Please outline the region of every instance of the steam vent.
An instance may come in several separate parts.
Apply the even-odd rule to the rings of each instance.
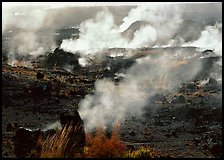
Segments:
[[[2,146],[2,158],[222,158],[222,15],[222,2],[170,2],[164,3],[156,2],[46,2],[2,2]]]

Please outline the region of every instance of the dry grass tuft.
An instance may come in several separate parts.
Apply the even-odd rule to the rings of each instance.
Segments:
[[[41,153],[40,157],[43,158],[63,158],[67,157],[67,155],[65,149],[68,147],[70,138],[70,134],[74,128],[72,125],[66,125],[62,130],[58,130],[53,136],[47,137],[45,141],[43,142],[42,146]],[[74,144],[70,147],[72,148],[74,147],[76,143],[74,141]],[[76,125],[75,130],[78,130],[78,127],[81,127]],[[76,133],[75,131],[74,133]]]
[[[71,147],[72,148],[74,147],[79,151],[74,153],[74,157],[73,155],[72,158],[156,158],[160,156],[157,152],[150,148],[140,147],[139,149],[132,151],[127,151],[126,149],[126,145],[121,141],[119,136],[118,131],[119,126],[117,124],[112,130],[112,132],[111,137],[108,137],[105,132],[101,129],[98,128],[94,134],[90,133],[86,134],[86,142],[84,148],[84,152],[80,152],[80,151],[75,145],[76,141]],[[68,147],[69,135],[68,133],[72,130],[72,125],[68,125],[70,126],[65,127],[61,130],[58,130],[55,135],[49,137],[43,142],[42,147],[41,154],[40,158],[66,158],[67,156],[65,150]],[[74,134],[76,133],[75,131]]]

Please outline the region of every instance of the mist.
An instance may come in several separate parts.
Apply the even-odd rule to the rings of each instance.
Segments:
[[[94,7],[90,10],[86,7],[82,8],[78,7],[69,7],[68,4],[63,6],[64,5],[54,8],[44,4],[40,5],[32,5],[29,3],[23,3],[23,5],[19,5],[12,3],[3,3],[2,22],[2,30],[4,49],[4,54],[8,57],[8,61],[10,62],[17,59],[27,60],[29,61],[33,59],[40,55],[45,55],[50,52],[52,52],[57,46],[56,41],[54,35],[57,29],[68,27],[76,27],[84,20],[95,14],[101,7]],[[79,14],[83,15],[80,18]]]
[[[105,79],[99,80],[95,82],[95,90],[94,94],[86,95],[84,99],[80,102],[79,107],[79,112],[84,121],[85,128],[87,132],[98,127],[105,129],[109,126],[115,122],[121,123],[128,116],[134,115],[140,117],[144,112],[144,107],[146,107],[150,110],[154,110],[157,108],[152,108],[149,99],[153,96],[158,93],[162,93],[162,89],[163,90],[175,91],[181,83],[189,81],[193,79],[202,68],[200,62],[189,64],[180,64],[168,54],[165,53],[156,58],[153,58],[149,56],[138,60],[136,64],[129,69],[127,71],[123,80],[117,86],[113,81],[109,79]],[[183,57],[180,54],[178,58]]]
[[[129,6],[128,8],[117,10],[108,6],[92,7],[68,7],[55,8],[39,6],[27,6],[3,7],[2,34],[11,34],[11,39],[9,39],[7,56],[12,60],[16,59],[18,55],[23,57],[34,58],[52,51],[57,47],[74,54],[79,53],[81,56],[79,62],[82,67],[87,66],[88,58],[94,58],[103,59],[108,53],[108,49],[113,48],[119,48],[136,49],[146,47],[153,48],[174,47],[178,46],[181,47],[189,46],[198,47],[198,51],[201,52],[206,49],[212,49],[218,55],[222,55],[222,24],[219,19],[220,15],[218,9],[218,18],[217,23],[212,23],[217,20],[211,15],[217,15],[215,11],[210,12],[201,10],[200,16],[194,13],[199,13],[198,8],[201,4],[197,5],[192,12],[186,5],[168,5],[164,4],[156,5],[151,4],[149,5]],[[79,104],[79,111],[85,125],[85,129],[89,131],[96,127],[101,127],[105,129],[109,125],[117,121],[121,122],[126,116],[133,115],[141,116],[145,107],[150,108],[150,98],[163,90],[175,91],[181,83],[193,80],[196,75],[203,69],[199,61],[195,61],[196,54],[187,55],[188,59],[183,58],[184,53],[160,54],[158,51],[158,58],[148,56],[138,60],[135,64],[124,73],[124,79],[119,84],[115,84],[111,79],[100,79],[95,82],[95,92],[86,96]],[[61,45],[57,46],[54,38],[55,30],[68,27],[79,27],[79,37],[75,38],[63,39]],[[220,4],[215,4],[218,8],[220,9]],[[187,24],[194,27],[186,27]],[[121,53],[113,53],[115,56]],[[179,59],[183,60],[180,64]]]
[[[44,27],[45,21],[46,16],[47,18],[47,10],[37,7],[29,7],[23,6],[16,8],[18,7],[7,7],[7,3],[6,5],[3,9],[3,15],[2,34],[9,33],[11,33],[9,38],[8,41],[8,49],[7,47],[9,61],[23,57],[35,58],[37,56],[45,54],[48,51],[50,51],[51,47],[55,45],[55,43],[52,36],[49,36],[53,33],[53,29],[51,32],[47,31],[45,31],[41,36],[39,30]]]
[[[84,120],[85,128],[87,132],[99,127],[106,129],[107,127],[116,122],[122,122],[127,117],[133,115],[140,117],[143,115],[145,107],[152,111],[156,109],[150,104],[150,98],[164,90],[175,91],[179,87],[181,83],[191,81],[202,69],[201,61],[196,61],[196,56],[198,59],[198,53],[206,49],[216,48],[221,45],[220,40],[221,33],[216,31],[217,27],[221,28],[220,25],[214,27],[210,26],[199,28],[195,31],[190,27],[188,33],[200,32],[192,35],[187,39],[181,34],[176,34],[181,31],[180,28],[183,21],[182,17],[181,6],[175,7],[159,5],[160,6],[138,6],[130,10],[120,25],[115,25],[113,15],[106,9],[98,13],[95,18],[84,22],[80,26],[81,33],[78,40],[71,39],[63,41],[61,47],[65,50],[75,53],[80,52],[85,56],[101,55],[105,54],[104,48],[132,48],[151,47],[155,48],[163,47],[168,44],[172,47],[177,46],[194,46],[202,49],[197,53],[192,53],[192,55],[183,55],[186,53],[172,53],[172,55],[158,52],[158,58],[153,58],[149,56],[138,60],[133,66],[126,71],[123,81],[116,85],[112,80],[108,79],[97,80],[95,84],[95,90],[94,94],[86,95],[79,105],[79,113]],[[133,36],[130,41],[130,37],[125,37],[122,33],[129,29],[135,23],[143,22],[138,29],[133,32]],[[218,38],[218,40],[204,48],[202,44],[206,42],[205,37],[210,40]],[[178,43],[169,43],[174,41],[179,39]],[[209,37],[209,33],[214,35]],[[187,61],[184,56],[188,57]],[[104,15],[109,18],[107,20]],[[183,60],[181,64],[181,59]]]

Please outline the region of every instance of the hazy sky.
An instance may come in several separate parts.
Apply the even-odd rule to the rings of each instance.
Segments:
[[[119,6],[123,5],[127,6],[132,5],[139,5],[162,4],[192,4],[192,2],[2,2],[3,6],[5,5],[10,6],[22,6],[26,5],[35,6],[48,6],[54,8],[58,8],[71,6],[75,7],[76,6]],[[211,2],[196,2],[199,3],[213,3]],[[195,3],[194,1],[193,3]]]
[[[182,12],[184,12],[183,17],[187,19],[191,19],[197,21],[221,21],[222,17],[222,3],[200,2],[158,2],[2,2],[2,17],[3,25],[9,21],[8,19],[14,17],[18,20],[19,16],[24,16],[26,13],[28,16],[31,11],[37,8],[42,11],[47,12],[46,17],[51,17],[52,14],[55,15],[57,14],[61,16],[59,17],[55,24],[59,27],[75,25],[79,25],[83,21],[94,17],[98,11],[102,10],[102,6],[113,6],[108,9],[114,14],[116,23],[120,23],[125,16],[131,8],[133,8],[138,5],[160,5],[158,4],[180,5],[184,6]]]

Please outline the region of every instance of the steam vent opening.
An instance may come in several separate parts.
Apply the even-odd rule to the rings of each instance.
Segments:
[[[222,158],[222,14],[222,2],[212,2],[115,2],[2,2],[2,157],[7,158],[165,158]]]

